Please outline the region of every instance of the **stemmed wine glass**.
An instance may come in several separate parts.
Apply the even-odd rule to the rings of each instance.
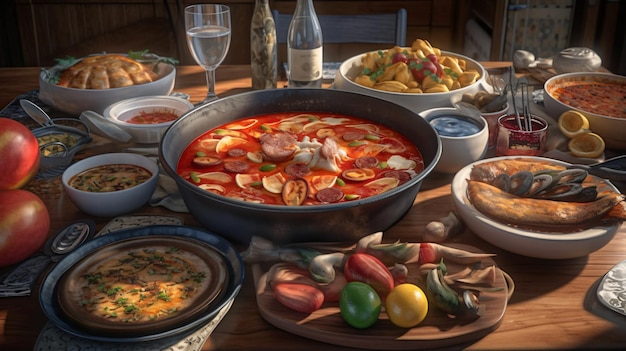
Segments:
[[[215,71],[224,59],[229,49],[231,38],[231,24],[230,9],[228,6],[217,4],[196,4],[185,7],[185,23],[187,42],[189,49],[195,60],[206,72],[207,85],[208,89],[207,96],[200,104],[205,104],[218,98],[215,92]]]

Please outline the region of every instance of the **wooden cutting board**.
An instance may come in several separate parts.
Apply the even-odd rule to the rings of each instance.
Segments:
[[[431,304],[426,319],[416,327],[408,329],[397,327],[390,322],[384,312],[373,326],[362,331],[351,327],[343,319],[340,314],[338,303],[325,303],[321,309],[311,314],[304,314],[289,309],[276,301],[271,290],[266,281],[268,266],[254,264],[252,267],[255,284],[258,310],[262,317],[274,326],[294,334],[319,341],[342,346],[364,349],[404,350],[443,347],[476,340],[496,329],[501,322],[507,306],[508,286],[503,274],[498,270],[495,286],[502,289],[496,292],[481,292],[479,298],[482,314],[479,318],[471,321],[465,320],[457,320],[446,315]],[[446,264],[451,274],[465,267],[447,262]],[[465,245],[449,245],[474,252],[480,252],[476,248]],[[408,265],[409,271],[417,269],[417,265]],[[492,260],[487,263],[495,264]]]

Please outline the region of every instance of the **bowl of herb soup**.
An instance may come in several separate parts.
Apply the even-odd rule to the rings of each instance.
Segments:
[[[158,182],[158,167],[155,162],[144,156],[128,153],[108,153],[87,158],[76,163],[66,169],[62,176],[62,183],[65,191],[75,205],[85,213],[96,216],[111,217],[129,213],[139,208],[148,202],[154,191]]]

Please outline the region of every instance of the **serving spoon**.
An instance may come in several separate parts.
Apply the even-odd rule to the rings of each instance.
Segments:
[[[626,155],[620,155],[598,163],[586,165],[582,164],[573,164],[567,167],[570,168],[581,169],[585,170],[589,173],[599,177],[617,181],[626,181]]]
[[[11,271],[1,278],[0,285],[0,297],[23,296],[29,296],[32,288],[39,277],[50,263],[56,263],[65,255],[73,251],[94,235],[95,226],[95,222],[89,219],[85,219],[73,223],[64,228],[55,235],[49,238],[44,245],[44,253],[36,255],[26,259]]]
[[[131,140],[132,136],[127,132],[122,129],[113,123],[109,121],[103,116],[93,111],[88,110],[82,112],[79,118],[80,120],[89,125],[93,129],[103,136],[125,143]]]
[[[30,118],[44,127],[49,126],[55,125],[54,124],[53,120],[38,106],[32,102],[28,100],[24,99],[20,99],[19,102],[22,108]]]

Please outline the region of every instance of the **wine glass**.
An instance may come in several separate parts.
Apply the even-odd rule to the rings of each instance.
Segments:
[[[231,26],[230,9],[228,6],[217,4],[196,4],[185,7],[185,23],[187,43],[191,53],[195,60],[206,72],[207,85],[208,89],[207,96],[200,104],[205,104],[218,98],[215,92],[215,71],[224,59],[229,49],[231,38]]]

